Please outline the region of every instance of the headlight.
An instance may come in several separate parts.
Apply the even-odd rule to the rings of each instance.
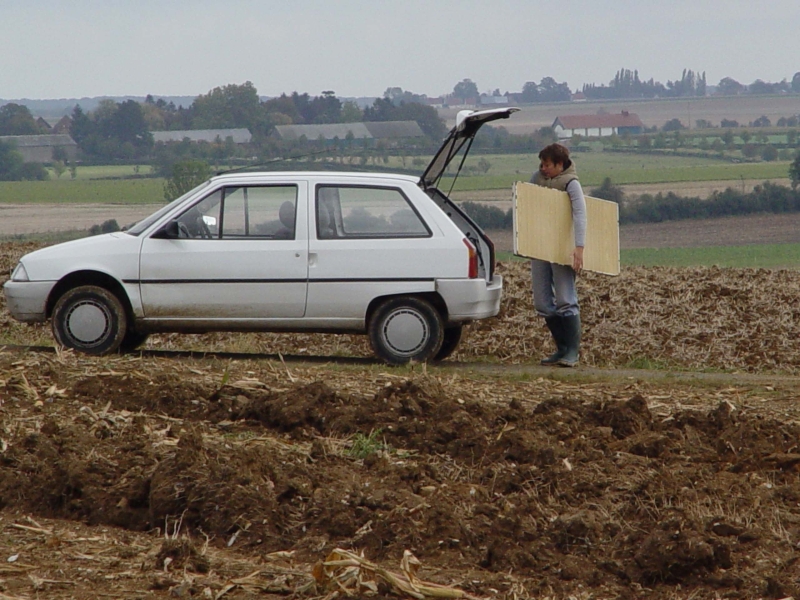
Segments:
[[[29,281],[29,278],[25,268],[22,263],[18,263],[11,275],[11,280],[14,281],[25,282]]]

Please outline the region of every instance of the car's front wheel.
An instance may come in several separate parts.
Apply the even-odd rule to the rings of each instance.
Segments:
[[[52,318],[52,328],[55,339],[62,346],[90,354],[99,355],[112,353],[118,350],[127,332],[127,317],[125,309],[116,295],[106,289],[96,286],[87,285],[74,288],[61,295],[54,308]]]
[[[430,303],[420,298],[407,297],[389,299],[379,306],[370,319],[368,330],[371,346],[376,355],[391,364],[402,364],[412,361],[422,362],[432,359],[441,347],[443,335],[443,323],[440,314]]]

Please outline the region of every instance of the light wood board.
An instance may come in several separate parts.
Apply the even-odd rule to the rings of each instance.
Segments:
[[[517,182],[514,187],[513,202],[514,252],[518,256],[540,259],[559,264],[572,265],[571,254],[575,247],[571,204],[567,193],[524,182]],[[587,218],[587,227],[584,254],[584,269],[609,275],[618,275],[620,271],[619,246],[619,220],[617,203],[586,196]]]

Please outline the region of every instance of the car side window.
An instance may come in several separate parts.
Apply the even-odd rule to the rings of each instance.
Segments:
[[[183,237],[201,239],[211,239],[219,237],[219,223],[220,203],[222,196],[221,190],[218,190],[213,193],[205,197],[179,216],[177,219]]]
[[[226,239],[273,239],[294,240],[296,233],[296,214],[298,191],[296,186],[247,186],[224,188],[221,221],[221,238]]]
[[[344,238],[384,238],[427,237],[431,235],[430,231],[401,190],[396,188],[357,186],[326,186],[318,186],[316,208],[317,231],[319,239]]]

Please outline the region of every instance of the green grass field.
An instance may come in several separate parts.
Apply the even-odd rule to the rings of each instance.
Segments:
[[[763,180],[787,178],[790,163],[785,161],[746,163],[733,163],[723,160],[674,156],[635,155],[605,152],[589,153],[574,153],[575,162],[583,187],[599,186],[606,177],[610,177],[614,184],[676,183],[681,182],[752,179]],[[463,191],[489,189],[510,188],[516,180],[527,181],[537,164],[532,156],[520,155],[481,155],[492,164],[487,174],[460,176],[454,189]],[[476,164],[479,159],[471,156],[466,165]]]
[[[623,265],[661,266],[687,267],[692,266],[710,266],[746,268],[800,269],[800,244],[781,244],[771,245],[730,246],[717,246],[693,248],[630,249],[622,251],[620,259]]]
[[[45,181],[26,181],[0,182],[0,204],[37,204],[60,203],[70,204],[83,203],[132,204],[143,204],[164,203],[163,179],[148,178],[136,179],[65,179]]]

